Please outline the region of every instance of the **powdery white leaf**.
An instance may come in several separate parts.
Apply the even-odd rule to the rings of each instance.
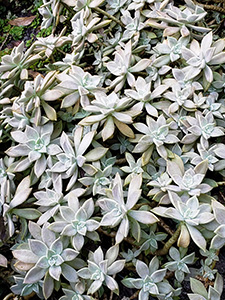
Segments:
[[[139,260],[137,260],[136,265],[136,270],[138,274],[141,278],[144,278],[149,275],[149,269],[147,265],[143,262]]]
[[[190,224],[186,224],[188,230],[192,239],[198,247],[202,249],[204,252],[206,248],[206,241],[202,234],[201,234],[199,230],[194,227],[189,225]]]
[[[114,280],[116,279],[114,279],[110,276],[106,275],[105,278],[105,282],[108,288],[118,295],[119,294],[119,290],[118,283]]]
[[[105,257],[105,259],[109,260],[108,261],[107,263],[109,267],[114,261],[115,261],[118,256],[119,252],[119,245],[115,245],[111,247],[107,250]]]
[[[43,292],[45,299],[48,299],[51,295],[54,289],[54,282],[53,278],[48,274],[50,273],[47,273],[44,279]]]
[[[35,283],[42,279],[44,276],[46,272],[46,270],[38,267],[33,267],[33,268],[29,270],[24,279],[24,283],[29,284]]]
[[[128,215],[136,220],[141,223],[146,224],[152,224],[159,221],[159,219],[152,213],[147,211],[143,211],[139,210],[139,211],[130,210],[128,213]]]
[[[112,275],[116,274],[123,270],[123,269],[125,265],[125,260],[119,260],[114,262],[108,267],[107,274]]]

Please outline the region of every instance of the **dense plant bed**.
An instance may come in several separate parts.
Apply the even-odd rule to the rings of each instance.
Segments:
[[[224,172],[225,163],[224,124],[225,105],[224,96],[225,80],[224,65],[225,61],[224,14],[223,1],[195,3],[190,0],[181,1],[139,0],[92,0],[45,0],[41,2],[23,1],[28,10],[19,10],[14,20],[0,22],[3,29],[2,54],[0,69],[0,137],[1,147],[0,170],[0,299],[115,300],[122,299],[157,300],[215,300],[224,299],[225,241]],[[15,1],[10,15],[10,0],[7,8],[0,7],[9,16],[13,16],[13,9],[23,6]],[[11,51],[8,47],[14,43],[15,47]]]

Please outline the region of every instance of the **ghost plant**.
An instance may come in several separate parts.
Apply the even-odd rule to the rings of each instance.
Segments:
[[[135,210],[135,205],[138,201],[141,195],[141,190],[140,188],[142,180],[141,175],[134,175],[130,182],[128,190],[127,199],[125,204],[124,198],[121,178],[117,172],[112,189],[107,192],[107,198],[98,199],[97,203],[101,208],[103,212],[103,217],[100,223],[100,226],[108,226],[113,228],[118,225],[119,225],[116,235],[116,243],[121,243],[124,238],[127,237],[130,229],[133,236],[138,240],[140,240],[140,234],[141,230],[139,222],[145,224],[152,224],[158,221],[158,218],[149,211],[145,210]]]
[[[18,47],[15,47],[10,54],[5,55],[2,59],[1,66],[0,64],[1,79],[5,80],[10,80],[11,78],[15,79],[19,79],[23,80],[28,78],[28,72],[27,68],[29,67],[41,58],[40,54],[33,55],[32,50],[33,50],[33,46],[24,53],[24,42],[21,42]],[[9,82],[7,81],[6,82],[2,87],[5,87]]]
[[[212,44],[213,36],[211,31],[202,39],[201,46],[199,44],[196,40],[191,41],[190,50],[185,47],[182,50],[182,55],[186,62],[188,66],[186,68],[186,79],[191,79],[195,77],[203,70],[204,78],[205,80],[210,83],[213,81],[213,73],[210,67],[211,66],[219,64],[223,64],[225,62],[224,53],[222,51],[225,46],[224,40],[219,40]]]
[[[15,157],[22,157],[17,161],[10,166],[10,170],[14,172],[20,172],[25,170],[31,166],[34,162],[34,172],[37,177],[41,176],[45,170],[47,165],[47,160],[46,155],[54,155],[59,154],[61,150],[59,146],[50,142],[53,129],[53,123],[49,122],[42,126],[37,126],[32,127],[27,125],[24,132],[19,131],[14,131],[11,133],[14,140],[20,144],[10,147],[6,152],[8,156]]]
[[[195,195],[185,201],[182,200],[176,193],[169,191],[169,196],[171,203],[174,207],[168,207],[168,208],[161,206],[155,208],[151,211],[161,216],[169,217],[179,222],[180,230],[180,234],[178,240],[178,246],[185,248],[190,244],[190,237],[198,247],[204,250],[206,249],[206,241],[201,231],[197,228],[201,224],[205,224],[209,223],[214,220],[214,216],[211,212],[211,205],[206,203],[200,204],[198,199]]]
[[[62,192],[62,181],[61,174],[54,179],[53,177],[53,186],[51,189],[47,188],[43,191],[38,191],[34,193],[34,197],[38,200],[33,204],[38,205],[39,205],[39,209],[42,213],[42,214],[37,223],[40,225],[42,225],[46,222],[57,213],[61,205],[66,202],[66,200]]]
[[[136,265],[136,270],[140,278],[127,278],[122,281],[124,285],[130,288],[133,288],[140,289],[140,292],[138,298],[140,300],[144,299],[144,300],[149,298],[149,295],[159,295],[160,293],[160,289],[162,290],[167,289],[167,282],[163,281],[164,278],[166,274],[166,269],[159,269],[159,261],[158,259],[155,255],[151,261],[150,262],[148,267],[143,261],[137,260]]]
[[[203,283],[198,280],[194,278],[192,278],[190,279],[191,285],[191,289],[193,293],[194,294],[188,294],[189,299],[192,300],[200,299],[201,300],[220,300],[223,289],[223,279],[222,277],[218,272],[216,278],[213,288],[212,286],[209,286],[208,292],[206,289]]]
[[[225,145],[221,143],[217,143],[219,144],[215,144],[210,147],[204,147],[200,144],[197,144],[198,153],[192,151],[187,153],[186,156],[190,158],[192,164],[196,165],[200,163],[204,160],[208,162],[208,169],[212,171],[214,170],[218,171],[222,171],[224,169],[225,159]]]
[[[119,288],[117,283],[113,277],[115,275],[123,269],[126,260],[116,260],[119,252],[119,245],[116,245],[109,248],[106,253],[104,258],[103,252],[100,246],[95,252],[89,252],[88,266],[81,269],[77,272],[78,276],[85,279],[89,279],[92,281],[90,287],[89,285],[88,294],[93,294],[100,289],[103,283],[112,291],[117,294],[119,293]]]
[[[85,295],[85,285],[80,281],[79,281],[75,283],[71,283],[69,287],[65,288],[62,289],[64,293],[64,296],[60,297],[60,299],[58,300],[72,300],[76,299],[81,300],[91,300],[95,299],[91,296]]]
[[[43,109],[48,119],[53,121],[57,119],[56,110],[50,105],[46,102],[56,101],[63,94],[59,91],[54,91],[56,90],[51,91],[49,90],[55,80],[56,75],[55,71],[47,73],[49,74],[44,78],[39,74],[33,81],[27,81],[24,86],[24,89],[20,97],[15,101],[24,108],[24,111],[31,115],[34,119],[34,122],[36,126],[40,125],[42,118],[42,109]]]
[[[152,26],[156,28],[164,29],[163,34],[164,36],[168,36],[173,35],[179,32],[183,37],[190,36],[190,31],[194,30],[200,32],[209,32],[209,28],[198,26],[197,23],[205,17],[207,13],[201,6],[195,4],[190,0],[185,0],[186,5],[185,9],[181,9],[171,3],[168,4],[168,1],[163,1],[162,6],[155,6],[152,11],[147,11],[149,10],[144,11],[144,15],[149,18],[146,22],[149,26]],[[156,21],[162,21],[159,23]]]
[[[74,105],[79,100],[82,106],[83,108],[90,103],[88,96],[88,94],[93,94],[94,91],[98,91],[101,77],[96,75],[92,76],[89,72],[84,72],[82,68],[75,66],[71,66],[69,74],[65,73],[60,74],[56,77],[62,82],[55,89],[62,92],[65,96],[62,102],[61,106],[66,108]]]
[[[85,106],[85,110],[89,112],[95,113],[95,114],[88,116],[82,120],[79,124],[84,126],[91,125],[95,123],[103,121],[104,122],[104,126],[101,134],[104,141],[110,138],[113,134],[115,130],[115,125],[119,130],[120,132],[126,136],[130,137],[134,137],[134,134],[132,130],[127,124],[131,124],[133,122],[132,117],[137,116],[141,112],[139,104],[133,106],[129,111],[127,108],[130,107],[131,99],[127,97],[119,98],[117,94],[113,91],[111,94],[107,95],[103,92],[100,93],[95,93],[95,98],[90,105]]]
[[[91,131],[83,135],[83,127],[79,127],[74,130],[73,140],[73,144],[67,134],[63,132],[60,139],[60,146],[62,147],[62,151],[56,155],[58,161],[52,166],[51,171],[55,173],[61,173],[63,178],[70,179],[67,185],[67,190],[71,189],[75,183],[77,179],[78,175],[78,167],[82,168],[88,172],[88,173],[93,175],[97,171],[92,165],[84,163],[87,161],[95,161],[99,159],[107,152],[107,148],[101,147],[97,147],[91,150],[85,155],[84,153],[88,148],[91,144],[95,134],[95,132]]]
[[[112,166],[111,164],[107,166],[102,170],[99,168],[95,167],[97,171],[96,172],[93,176],[85,176],[79,179],[79,182],[83,184],[85,186],[92,189],[92,192],[94,196],[97,194],[105,194],[105,189],[109,187],[111,183],[110,176],[112,173]]]
[[[48,224],[46,222],[42,228],[38,225],[30,221],[29,225],[29,229],[34,239],[29,239],[28,242],[20,245],[13,252],[14,256],[17,260],[16,266],[19,270],[24,268],[28,271],[24,279],[24,283],[29,284],[38,283],[43,277],[44,280],[42,289],[45,299],[49,298],[54,289],[54,284],[59,281],[61,274],[68,280],[75,283],[77,279],[77,273],[70,263],[74,261],[78,254],[78,252],[71,248],[67,248],[68,244],[68,240],[64,240],[59,237],[57,238],[55,234],[47,228]]]
[[[168,36],[161,44],[159,42],[153,49],[153,50],[158,56],[160,56],[155,59],[154,64],[156,67],[161,67],[164,65],[168,64],[170,61],[173,62],[179,59],[181,55],[183,47],[187,46],[189,42],[189,37],[181,37],[177,40],[176,38]]]
[[[61,236],[67,236],[71,238],[71,243],[76,250],[80,251],[84,244],[84,237],[86,236],[93,240],[98,240],[99,238],[95,231],[99,226],[99,222],[91,218],[94,212],[94,203],[92,198],[86,200],[80,207],[79,201],[77,197],[81,191],[75,189],[68,194],[67,197],[68,202],[68,206],[62,206],[59,208],[60,212],[57,216],[55,222],[51,223],[49,229],[54,231],[60,233]]]
[[[185,256],[185,255],[187,251],[187,247],[186,249],[182,248],[179,248],[179,252],[175,247],[171,247],[169,251],[169,254],[172,259],[172,260],[168,262],[163,266],[166,268],[170,271],[175,271],[175,279],[176,277],[177,281],[182,282],[184,279],[185,274],[190,273],[190,271],[187,265],[188,264],[194,264],[195,254],[194,252],[190,254]]]
[[[185,119],[184,124],[188,126],[187,127],[188,134],[185,135],[181,141],[182,143],[186,144],[190,144],[194,142],[200,137],[200,142],[203,147],[207,147],[208,143],[209,142],[207,142],[210,137],[216,137],[223,136],[224,134],[224,128],[217,126],[214,118],[212,112],[209,111],[205,116],[199,111],[198,110],[195,114],[195,118],[190,116],[187,116],[186,121]]]
[[[140,123],[135,123],[134,128],[143,134],[138,137],[137,144],[132,152],[139,153],[143,153],[142,156],[143,163],[144,165],[148,163],[150,159],[153,150],[155,145],[157,151],[161,157],[166,158],[167,156],[167,152],[166,148],[164,144],[173,144],[179,141],[177,136],[178,132],[175,130],[171,130],[170,127],[171,123],[167,123],[167,122],[163,114],[161,114],[156,121],[151,117],[147,115],[146,120],[147,125]]]
[[[168,173],[176,184],[178,186],[172,185],[170,186],[170,190],[178,192],[187,193],[191,196],[199,196],[200,194],[204,194],[210,191],[212,188],[209,184],[205,183],[202,183],[203,180],[208,167],[208,163],[207,160],[205,160],[201,162],[194,168],[189,168],[185,171],[183,163],[181,159],[177,159],[176,162],[172,160],[167,162],[167,171]]]
[[[141,245],[139,251],[144,251],[145,255],[147,255],[150,253],[155,253],[155,252],[158,248],[159,247],[158,242],[165,240],[167,236],[167,234],[162,232],[156,232],[157,226],[157,224],[152,224],[154,225],[149,226],[148,230],[144,231],[143,229],[141,232],[141,239],[139,243]]]
[[[168,85],[160,85],[157,87],[152,91],[151,90],[152,82],[146,80],[141,77],[138,77],[134,85],[134,89],[129,89],[125,90],[125,95],[141,103],[141,110],[142,108],[142,111],[144,106],[147,112],[150,116],[158,117],[158,112],[156,108],[154,106],[153,100],[156,98],[160,98],[164,92],[168,89]]]
[[[211,243],[210,247],[214,249],[219,249],[223,247],[225,243],[225,228],[224,215],[225,209],[223,205],[217,201],[213,201],[212,205],[213,209],[214,217],[215,215],[215,220],[218,222],[219,226],[218,225],[215,231],[215,235],[211,241]]]
[[[132,62],[132,47],[131,42],[128,42],[125,46],[124,50],[123,48],[118,48],[115,53],[115,57],[114,61],[111,61],[106,64],[107,68],[110,72],[112,74],[118,77],[112,81],[110,85],[111,88],[115,86],[115,92],[121,90],[126,81],[127,81],[130,87],[133,87],[135,82],[135,78],[133,74],[134,73],[142,71],[147,68],[151,61],[148,59],[140,59],[135,65],[131,66]]]
[[[55,0],[51,1],[43,0],[43,2],[42,6],[38,9],[40,14],[41,14],[43,19],[42,18],[41,28],[44,29],[44,28],[47,29],[50,25],[51,27],[52,23],[56,21],[57,15],[59,15],[63,7],[59,0]]]
[[[11,287],[12,292],[17,295],[20,295],[25,297],[33,293],[35,293],[40,299],[44,299],[43,293],[42,291],[43,281],[38,281],[37,283],[29,284],[24,283],[24,276],[18,275],[14,277],[15,284]]]
[[[129,184],[131,180],[134,176],[136,174],[141,174],[142,176],[142,178],[149,178],[149,176],[142,168],[142,161],[140,157],[137,161],[136,163],[135,160],[133,156],[130,153],[126,152],[125,154],[127,162],[128,162],[129,166],[125,166],[121,168],[122,171],[129,174],[125,179],[124,185],[125,185]]]
[[[7,224],[7,236],[12,237],[15,231],[15,225],[14,220],[15,222],[14,216],[18,216],[22,218],[33,220],[38,219],[36,218],[40,217],[40,212],[37,210],[28,206],[28,207],[24,208],[20,207],[28,198],[32,190],[30,186],[30,180],[29,176],[27,176],[21,181],[16,190],[14,196],[11,195],[10,192],[5,195],[6,196],[5,203],[3,203],[2,212],[3,219],[3,223]]]

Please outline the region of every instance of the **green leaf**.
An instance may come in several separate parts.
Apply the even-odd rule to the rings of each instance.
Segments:
[[[101,147],[97,147],[87,153],[85,156],[86,160],[91,162],[96,161],[103,157],[106,153],[108,150],[108,148]]]
[[[22,209],[13,209],[13,213],[19,216],[20,217],[31,220],[34,220],[40,217],[41,216],[41,212],[36,209],[30,208],[22,208],[24,209],[20,208]]]
[[[45,102],[43,100],[42,105],[42,106],[49,120],[56,121],[57,119],[57,117],[55,109],[49,105]]]
[[[196,279],[192,278],[190,278],[191,290],[195,293],[201,295],[207,299],[208,298],[208,294],[206,289],[203,284],[203,283]]]

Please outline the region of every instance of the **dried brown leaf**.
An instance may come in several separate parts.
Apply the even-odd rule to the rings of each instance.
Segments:
[[[26,26],[31,24],[36,17],[37,16],[32,16],[28,17],[20,17],[9,21],[10,26],[11,25],[18,26]]]

